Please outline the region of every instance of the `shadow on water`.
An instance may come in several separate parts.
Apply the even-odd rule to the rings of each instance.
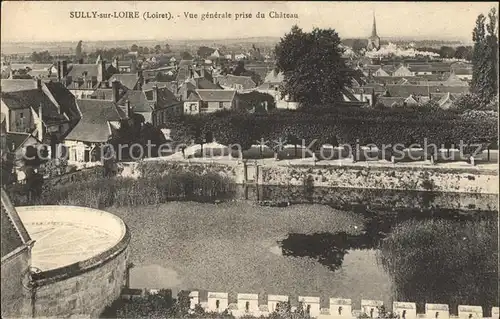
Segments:
[[[489,315],[499,296],[496,282],[493,278],[498,278],[498,244],[496,238],[498,231],[497,221],[498,211],[490,209],[494,198],[488,195],[403,192],[382,191],[378,192],[362,190],[318,190],[307,184],[298,188],[286,188],[292,192],[270,188],[260,192],[260,200],[278,204],[288,200],[287,205],[298,203],[318,203],[327,205],[363,216],[364,224],[361,231],[356,235],[343,232],[305,234],[291,233],[279,243],[284,256],[312,258],[332,271],[336,271],[342,266],[345,256],[352,250],[376,250],[379,270],[389,274],[394,286],[393,297],[399,301],[417,302],[417,311],[424,311],[425,302],[449,304],[451,313],[456,313],[459,304],[482,305],[485,317]]]

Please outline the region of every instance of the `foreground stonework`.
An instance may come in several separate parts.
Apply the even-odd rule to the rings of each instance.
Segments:
[[[25,300],[24,305],[20,311],[22,317],[98,317],[106,307],[119,297],[126,280],[128,257],[128,245],[130,241],[130,234],[128,229],[121,219],[109,213],[84,207],[62,206],[31,206],[17,208],[20,216],[28,231],[35,226],[46,224],[48,232],[40,234],[31,234],[35,240],[32,258],[32,269],[30,281],[26,286]],[[103,249],[93,248],[98,252],[89,258],[69,259],[69,264],[62,263],[60,267],[36,271],[36,261],[40,262],[40,255],[46,248],[36,252],[37,238],[40,244],[47,239],[47,233],[69,225],[75,225],[84,229],[88,229],[87,248],[92,247],[93,236],[102,236],[107,232],[114,235],[116,239]],[[59,251],[56,246],[50,253],[56,258],[56,254],[71,254],[78,253],[79,243],[69,243],[65,246],[71,248],[67,251]]]
[[[450,313],[450,307],[446,304],[436,304],[426,303],[425,308],[425,314],[417,314],[417,310],[416,303],[410,302],[393,302],[391,307],[389,307],[379,300],[361,300],[361,309],[352,309],[352,299],[336,298],[330,298],[327,300],[328,308],[321,308],[320,297],[308,296],[297,296],[298,307],[292,307],[291,311],[296,311],[299,306],[313,318],[327,319],[334,318],[357,318],[363,314],[368,318],[377,318],[380,310],[383,305],[387,311],[392,310],[398,317],[407,319],[426,318],[448,318],[453,317]],[[222,312],[227,311],[237,317],[242,317],[250,315],[256,317],[262,316],[266,317],[275,311],[279,311],[277,304],[285,302],[291,302],[288,295],[267,295],[267,304],[259,304],[259,295],[250,293],[237,293],[237,303],[229,303],[229,294],[225,292],[208,292],[206,301],[200,301],[200,291],[193,291],[189,293],[190,301],[190,308],[194,310],[197,306],[201,306],[206,312]],[[483,310],[482,306],[458,305],[458,318],[483,318]],[[491,307],[492,318],[498,318],[499,312],[499,307]]]

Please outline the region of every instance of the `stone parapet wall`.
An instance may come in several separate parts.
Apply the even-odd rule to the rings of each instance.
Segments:
[[[317,187],[329,187],[352,188],[406,190],[417,191],[450,192],[471,193],[498,194],[498,173],[494,171],[470,169],[461,169],[397,167],[325,166],[287,166],[278,165],[274,166],[259,166],[258,184],[267,185],[305,185]]]
[[[356,318],[363,314],[370,318],[377,318],[382,306],[388,311],[391,311],[401,318],[410,319],[422,318],[435,319],[435,318],[444,319],[457,317],[450,314],[449,306],[445,304],[425,304],[425,314],[417,314],[417,310],[416,303],[410,302],[395,302],[391,305],[384,305],[382,300],[361,300],[361,309],[356,310],[352,309],[352,300],[340,298],[329,298],[329,307],[325,308],[320,308],[320,297],[306,296],[297,296],[298,307],[292,307],[291,311],[296,311],[299,306],[313,318],[320,318],[324,319],[333,318]],[[267,317],[273,312],[278,310],[275,306],[282,302],[291,302],[288,295],[267,295],[267,303],[259,304],[259,298],[258,294],[243,293],[237,293],[237,303],[229,303],[228,293],[222,292],[208,292],[208,296],[207,301],[200,301],[200,291],[191,291],[189,295],[190,299],[190,308],[194,310],[197,305],[202,307],[207,312],[217,312],[221,313],[227,310],[236,317],[251,316],[258,317],[262,316]],[[482,306],[458,305],[458,318],[483,318],[483,310]],[[498,319],[499,313],[499,307],[491,307],[492,318]]]
[[[89,230],[98,229],[102,234],[106,233],[112,240],[109,247],[97,252],[90,258],[79,260],[70,264],[61,264],[60,267],[32,273],[31,290],[22,317],[94,317],[98,317],[106,307],[119,297],[126,281],[129,252],[130,233],[124,222],[115,215],[102,211],[85,207],[65,206],[29,206],[16,208],[24,224],[45,224],[54,228],[75,225]],[[78,243],[70,243],[67,245],[78,245]],[[61,254],[68,253],[62,250]],[[59,253],[55,249],[54,254]],[[74,249],[75,254],[79,251]]]
[[[53,282],[36,287],[35,292],[35,317],[57,317],[80,316],[87,316],[93,318],[98,317],[104,310],[108,306],[119,297],[122,289],[125,283],[126,269],[128,261],[128,249],[124,249],[118,255],[104,263],[90,270],[63,280]]]
[[[330,165],[315,165],[311,164],[289,165],[285,163],[273,164],[255,161],[219,160],[198,159],[194,160],[152,160],[145,162],[150,167],[159,166],[164,171],[183,170],[195,172],[201,175],[211,172],[230,178],[237,184],[249,184],[284,186],[301,186],[339,188],[381,189],[416,191],[493,194],[499,194],[499,184],[498,171],[490,169],[479,169],[475,166],[450,168],[444,167],[406,166]],[[134,167],[138,164],[128,164],[127,169],[136,173]],[[140,177],[137,173],[133,177]]]

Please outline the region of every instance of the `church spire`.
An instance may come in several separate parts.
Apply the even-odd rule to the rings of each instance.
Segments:
[[[377,37],[378,35],[377,36],[376,23],[375,15],[373,12],[373,23],[372,32],[371,36],[373,37]]]

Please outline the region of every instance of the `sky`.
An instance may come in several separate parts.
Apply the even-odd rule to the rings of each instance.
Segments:
[[[376,17],[379,37],[408,37],[418,39],[451,39],[465,41],[470,40],[476,18],[480,13],[487,14],[492,7],[496,7],[498,13],[498,4],[494,2],[341,2],[277,2],[273,1],[251,2],[197,2],[95,1],[73,1],[63,2],[55,1],[17,2],[3,1],[1,11],[1,42],[48,41],[65,41],[138,40],[232,39],[267,36],[272,37],[281,37],[295,24],[307,31],[314,27],[327,28],[334,28],[342,38],[368,37],[371,32],[374,13]],[[106,13],[126,11],[138,11],[139,19],[110,18],[106,19],[81,19],[71,18],[71,11]],[[232,13],[232,19],[209,19],[201,22],[201,13]],[[142,19],[147,12],[171,13],[172,19]],[[270,11],[298,14],[298,19],[269,18]],[[236,13],[252,14],[252,18],[234,20]],[[198,18],[189,19],[184,17],[185,12],[198,13]],[[265,15],[265,19],[255,18],[258,11]]]

